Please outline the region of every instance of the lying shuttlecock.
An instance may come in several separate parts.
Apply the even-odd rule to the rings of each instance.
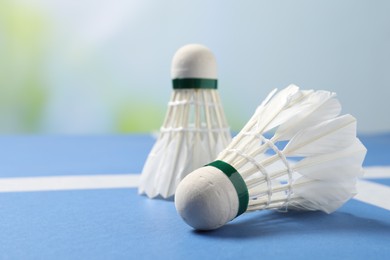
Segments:
[[[278,92],[273,91],[258,108],[250,120],[228,146],[218,156],[215,161],[190,173],[178,186],[175,197],[176,209],[186,223],[198,230],[211,230],[222,226],[244,212],[265,209],[280,209],[318,210],[331,213],[356,194],[356,179],[363,174],[362,165],[366,153],[366,149],[356,136],[356,119],[350,115],[339,116],[341,107],[333,92],[321,91],[302,91],[296,86],[292,85]],[[264,134],[274,132],[273,136],[268,140]]]
[[[173,81],[173,92],[171,100],[168,104],[168,110],[158,138],[147,159],[142,172],[139,188],[139,194],[145,194],[151,198],[159,196],[166,198],[173,196],[179,182],[189,173],[195,169],[204,165],[214,159],[231,141],[230,131],[225,117],[219,95],[217,91],[217,74],[216,61],[211,51],[202,45],[190,44],[179,49],[173,57],[171,74]]]

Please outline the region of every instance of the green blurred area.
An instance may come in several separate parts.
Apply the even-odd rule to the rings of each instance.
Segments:
[[[44,38],[47,28],[47,24],[41,15],[33,10],[22,5],[17,5],[11,0],[0,1],[0,105],[0,133],[35,133],[41,131],[41,121],[45,103],[47,100],[47,90],[42,75],[42,55],[45,50],[44,42]]]
[[[157,131],[162,123],[162,111],[157,107],[152,104],[147,104],[139,102],[135,102],[129,103],[127,102],[120,105],[116,114],[116,119],[115,128],[119,132],[125,133],[128,132],[144,132],[148,129],[153,131]]]
[[[48,86],[45,68],[45,58],[47,54],[47,38],[50,31],[50,20],[38,9],[28,5],[17,3],[11,0],[2,0],[0,4],[0,116],[0,133],[5,134],[32,133],[46,133],[44,118],[52,89]],[[116,112],[113,121],[112,131],[118,132],[141,131],[157,127],[156,122],[159,114],[158,109],[153,107],[126,101],[118,100],[118,104],[114,105]],[[137,104],[145,113],[139,114],[133,109]],[[69,106],[73,105],[70,101]],[[110,86],[102,86],[107,88]]]

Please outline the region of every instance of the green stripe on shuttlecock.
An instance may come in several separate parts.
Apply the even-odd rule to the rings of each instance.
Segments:
[[[249,193],[245,182],[241,176],[235,168],[229,164],[223,161],[219,160],[218,160],[206,165],[208,166],[212,166],[219,169],[220,170],[227,176],[232,183],[237,193],[239,201],[239,208],[236,217],[240,215],[246,211],[248,206],[249,200]]]
[[[173,85],[173,89],[217,89],[217,79],[213,79],[193,78],[182,78],[180,79],[173,79],[172,81]]]

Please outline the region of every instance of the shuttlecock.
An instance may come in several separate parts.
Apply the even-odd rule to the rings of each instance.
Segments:
[[[362,165],[366,153],[366,149],[356,136],[356,119],[349,114],[340,116],[341,106],[333,93],[326,91],[302,91],[297,86],[291,85],[279,92],[271,92],[242,130],[218,156],[215,161],[190,173],[178,186],[175,197],[176,209],[186,223],[196,229],[207,230],[218,228],[245,212],[266,209],[280,209],[318,210],[331,213],[356,194],[356,179],[363,174]],[[268,139],[266,133],[271,133]]]
[[[151,198],[159,196],[166,198],[173,196],[179,182],[189,173],[195,169],[204,165],[214,159],[231,141],[231,136],[217,89],[217,69],[215,57],[208,48],[198,44],[190,44],[179,49],[175,54],[172,61],[171,75],[173,82],[173,91],[164,122],[160,130],[160,134],[145,163],[140,180],[139,193],[144,194]]]

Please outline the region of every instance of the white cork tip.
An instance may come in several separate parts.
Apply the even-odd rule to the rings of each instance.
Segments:
[[[217,79],[217,67],[216,60],[211,50],[204,46],[199,44],[189,44],[179,48],[172,59],[171,74],[172,79],[192,78],[213,79]]]
[[[219,228],[236,217],[239,207],[239,202],[237,193],[232,183],[226,175],[219,169],[211,166],[207,166],[198,169],[186,176],[181,182],[176,190],[175,201],[176,210],[186,223],[195,229],[200,230],[211,230]]]

